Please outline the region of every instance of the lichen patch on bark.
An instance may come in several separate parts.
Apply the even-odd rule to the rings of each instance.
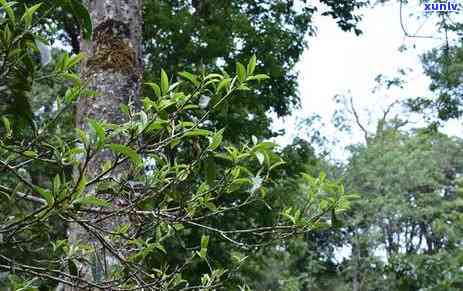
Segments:
[[[107,19],[94,29],[93,44],[93,55],[88,60],[87,64],[89,72],[102,70],[105,71],[111,69],[129,74],[134,73],[134,68],[136,68],[136,53],[130,42],[130,32],[129,28],[125,23],[111,19]]]

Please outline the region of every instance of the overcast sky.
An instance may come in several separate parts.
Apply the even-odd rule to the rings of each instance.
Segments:
[[[419,59],[420,54],[439,44],[443,40],[428,38],[406,38],[400,24],[399,3],[388,2],[385,6],[381,5],[363,11],[364,17],[360,25],[364,33],[358,37],[351,33],[347,33],[340,30],[331,18],[317,16],[314,22],[319,26],[317,35],[308,39],[309,46],[306,50],[297,69],[299,73],[299,85],[302,104],[302,109],[294,112],[291,117],[275,122],[275,128],[286,128],[287,134],[277,141],[285,144],[298,134],[295,129],[296,119],[306,117],[314,113],[320,114],[326,126],[323,131],[332,137],[339,136],[330,122],[335,106],[333,95],[350,93],[356,106],[361,114],[362,121],[374,130],[374,125],[370,123],[385,106],[398,99],[426,94],[429,82],[422,70]],[[404,7],[402,15],[404,25],[409,33],[413,33],[417,31],[419,35],[432,35],[439,37],[435,30],[433,19],[410,17],[408,14],[423,15],[423,8],[417,4]],[[375,94],[370,93],[375,84],[374,80],[377,75],[396,76],[400,68],[412,68],[413,72],[407,75],[407,86],[402,90],[381,91]],[[362,136],[357,129],[352,136],[343,136],[335,151],[334,157],[341,159],[345,157],[343,150],[344,146],[351,143],[362,141]],[[448,132],[452,134],[460,134],[460,127],[454,121],[448,128]],[[409,49],[403,53],[398,50],[401,45],[406,45]],[[367,111],[371,111],[373,115],[369,119]]]

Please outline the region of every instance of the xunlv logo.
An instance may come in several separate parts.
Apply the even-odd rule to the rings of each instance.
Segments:
[[[439,11],[446,12],[455,12],[460,11],[460,9],[461,5],[458,3],[448,1],[450,2],[444,3],[423,3],[424,5],[424,11],[427,12]]]

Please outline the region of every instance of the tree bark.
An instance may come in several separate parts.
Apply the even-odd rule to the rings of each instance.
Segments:
[[[352,253],[351,255],[353,259],[352,283],[352,291],[360,291],[360,263],[361,251],[360,240],[359,236],[355,230],[353,234],[352,247]]]
[[[88,130],[88,118],[109,123],[118,124],[126,122],[126,118],[119,108],[123,104],[134,103],[139,96],[142,77],[142,16],[143,0],[89,0],[87,4],[92,19],[93,29],[92,42],[81,42],[81,51],[86,54],[86,60],[82,63],[81,76],[90,90],[97,92],[96,96],[82,96],[78,105],[76,117],[77,128]],[[115,247],[112,251],[102,244],[102,237],[97,235],[84,225],[73,223],[68,227],[68,236],[70,245],[77,245],[82,244],[91,246],[94,251],[82,253],[83,257],[78,266],[78,276],[87,280],[95,282],[100,282],[110,277],[111,267],[120,263],[124,258],[124,253]],[[85,173],[87,177],[93,178],[100,174],[103,161],[113,161],[115,157],[108,149],[93,157],[87,165]],[[130,222],[127,217],[114,217],[108,221],[104,221],[98,226],[110,231],[121,224]],[[129,169],[127,164],[123,164],[109,174],[112,178],[119,179],[127,173]],[[67,286],[64,290],[93,290],[79,283],[76,287]],[[111,201],[114,207],[120,207],[117,201],[108,194],[103,197]],[[85,192],[89,195],[96,195],[94,190],[90,187]],[[91,219],[98,219],[98,215],[93,215]],[[79,171],[79,177],[82,172],[82,165]]]

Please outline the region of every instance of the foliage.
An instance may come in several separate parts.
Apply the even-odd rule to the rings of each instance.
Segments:
[[[417,112],[426,113],[425,117],[434,122],[434,125],[450,119],[456,119],[462,116],[462,103],[461,96],[462,88],[461,84],[463,53],[462,40],[460,32],[463,25],[458,17],[450,13],[439,13],[439,21],[436,22],[437,31],[442,37],[443,41],[439,46],[425,53],[421,58],[424,71],[431,81],[429,87],[431,94],[428,96],[420,96],[408,100],[408,104],[410,108]]]
[[[253,56],[246,65],[236,64],[236,74],[195,74],[184,72],[179,74],[182,81],[172,83],[165,72],[161,71],[159,83],[147,82],[151,97],[144,98],[142,109],[130,104],[121,107],[128,121],[121,125],[89,119],[87,129],[68,130],[69,123],[59,118],[72,110],[77,99],[92,95],[71,71],[84,56],[65,54],[53,61],[53,70],[30,57],[34,77],[20,89],[29,95],[34,82],[45,78],[51,82],[62,82],[64,77],[73,80],[63,95],[52,98],[55,107],[47,114],[32,120],[36,123],[33,131],[13,131],[18,126],[17,113],[2,114],[0,146],[0,194],[5,198],[1,200],[0,231],[0,268],[9,275],[6,284],[15,289],[36,290],[60,284],[115,290],[137,289],[147,286],[163,290],[193,289],[212,290],[234,281],[232,276],[246,261],[247,254],[274,240],[328,228],[337,221],[336,217],[349,207],[349,195],[345,195],[343,187],[321,175],[318,179],[304,173],[296,190],[301,193],[299,206],[286,207],[284,202],[272,206],[274,199],[268,197],[272,174],[283,162],[275,152],[273,144],[254,138],[243,145],[234,145],[222,138],[226,129],[206,129],[204,124],[212,114],[233,96],[240,98],[239,92],[251,91],[251,84],[266,80],[268,76],[255,73],[257,59]],[[95,239],[119,262],[107,274],[98,274],[99,254],[91,244],[70,245],[65,234],[68,224],[76,224]],[[14,25],[19,10],[9,10],[13,3],[2,2],[2,8],[7,12],[1,26],[3,35],[12,27],[21,36],[28,26]],[[105,162],[95,176],[88,176],[88,163],[102,152],[112,152],[116,158]],[[93,255],[95,281],[81,276],[79,268],[81,261]],[[108,232],[106,227],[115,216],[129,219]],[[30,52],[30,45],[17,45],[17,56],[27,56]],[[110,174],[129,164],[131,169],[115,180]],[[6,71],[6,78],[14,84],[19,84],[15,70]],[[15,38],[8,38],[3,48],[11,48]],[[17,96],[7,90],[2,93],[10,99]],[[44,169],[39,180],[34,171],[38,168]],[[30,9],[20,19],[29,19]],[[284,195],[275,191],[273,197]]]
[[[258,70],[264,70],[271,78],[264,84],[255,84],[256,90],[240,92],[240,103],[227,103],[209,116],[213,122],[210,128],[227,128],[224,138],[236,142],[243,142],[254,136],[265,138],[278,134],[271,130],[269,112],[274,112],[281,116],[289,115],[299,104],[295,66],[306,47],[306,38],[315,34],[316,26],[313,22],[313,16],[318,12],[327,17],[333,18],[341,29],[360,34],[357,24],[361,19],[356,10],[367,5],[368,1],[347,0],[321,1],[322,5],[316,5],[304,0],[291,1],[257,0],[236,0],[232,1],[216,0],[173,1],[167,0],[144,0],[144,30],[143,37],[145,57],[144,77],[147,81],[160,78],[160,72],[162,68],[171,73],[169,79],[176,79],[178,73],[185,71],[193,72],[226,70],[228,72],[233,71],[235,61],[250,59],[254,54],[259,56],[259,61],[256,65]],[[45,1],[43,5],[49,13],[44,16],[45,20],[41,22],[43,29],[50,40],[58,38],[75,53],[80,52],[80,33],[82,25],[81,16],[67,13],[68,9],[55,9],[55,1]],[[22,1],[31,5],[38,3],[38,0],[26,0]]]
[[[422,111],[428,109],[433,109],[437,114],[437,118],[444,121],[460,117],[462,113],[462,101],[460,97],[462,92],[461,81],[462,70],[463,52],[462,48],[458,44],[451,47],[445,47],[431,50],[422,57],[422,60],[425,72],[431,79],[430,90],[435,93],[436,98],[425,97],[421,97],[409,100],[409,104],[412,109],[416,111]]]
[[[0,3],[3,7],[0,17],[0,60],[1,64],[0,83],[0,112],[13,119],[15,126],[12,130],[23,130],[27,127],[34,129],[34,112],[32,108],[30,94],[34,84],[55,81],[59,78],[64,79],[76,80],[79,78],[69,69],[80,61],[82,56],[78,55],[71,58],[66,55],[62,55],[52,70],[40,70],[37,60],[46,65],[50,60],[50,53],[47,48],[48,43],[44,35],[38,32],[37,27],[40,21],[33,17],[38,13],[42,7],[41,3],[30,6],[21,7],[13,2],[7,2],[3,0]],[[90,19],[87,11],[77,1],[62,1],[62,7],[69,7],[69,13],[73,13],[81,19]],[[87,20],[83,30],[86,37],[90,37],[91,25]]]
[[[294,68],[306,46],[305,39],[307,35],[314,35],[315,29],[312,18],[319,8],[308,1],[280,1],[256,0],[234,1],[199,0],[195,1],[151,1],[146,2],[144,39],[146,43],[145,47],[148,57],[147,76],[156,77],[161,67],[167,68],[171,71],[194,70],[191,64],[201,64],[208,69],[220,68],[229,71],[234,60],[248,58],[255,54],[261,56],[256,68],[265,70],[271,78],[268,83],[257,86],[255,91],[243,94],[241,104],[229,104],[212,116],[218,127],[229,127],[232,134],[228,138],[259,136],[267,137],[271,135],[269,117],[265,114],[270,110],[281,116],[288,115],[299,103],[297,88],[297,75]],[[321,1],[327,8],[324,14],[335,19],[340,27],[347,31],[354,30],[357,34],[361,33],[356,26],[360,17],[354,14],[357,8],[364,6],[364,1]],[[238,129],[240,135],[234,134]]]

